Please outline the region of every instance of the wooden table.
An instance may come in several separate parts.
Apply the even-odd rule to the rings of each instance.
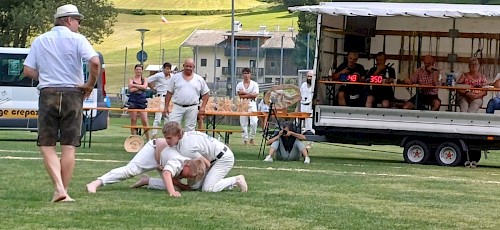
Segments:
[[[161,112],[164,110],[153,109],[149,108],[143,109],[134,109],[122,108],[102,107],[96,107],[92,108],[88,107],[84,107],[83,110],[85,118],[85,124],[84,145],[84,149],[87,143],[86,138],[88,124],[90,126],[89,135],[88,147],[90,148],[91,147],[92,133],[92,127],[93,123],[92,114],[92,110],[105,111],[119,111],[140,112]],[[90,119],[88,118],[88,114],[90,111]]]
[[[468,90],[491,91],[500,91],[500,88],[489,88],[491,87],[483,88],[476,88],[461,86],[455,86],[439,85],[435,86],[431,85],[411,84],[379,84],[360,82],[348,82],[336,81],[322,80],[318,82],[327,85],[348,84],[353,85],[376,86],[395,87],[414,88],[418,89],[420,88],[431,89],[435,88],[448,90],[449,94],[448,111],[452,111],[453,104],[451,102],[454,98],[456,102],[457,91],[462,90]],[[331,93],[330,91],[326,93]],[[414,106],[417,107],[417,105]]]

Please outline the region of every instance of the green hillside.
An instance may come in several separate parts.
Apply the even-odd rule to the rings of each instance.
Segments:
[[[164,16],[170,21],[167,23],[161,23],[161,19],[159,15],[148,15],[140,16],[136,15],[120,14],[114,27],[113,28],[115,32],[104,40],[101,44],[95,44],[94,48],[103,54],[106,62],[107,86],[108,93],[118,93],[123,84],[124,78],[125,48],[128,48],[126,76],[133,75],[132,69],[134,64],[138,63],[136,59],[136,54],[140,49],[141,38],[140,33],[134,30],[141,28],[146,28],[151,30],[145,34],[145,41],[144,45],[145,49],[148,54],[148,60],[144,65],[153,64],[160,64],[160,38],[161,40],[161,48],[165,50],[165,55],[166,61],[169,61],[177,65],[178,61],[179,45],[196,29],[218,29],[229,30],[231,26],[231,15],[225,15],[195,16],[175,15]],[[293,25],[297,31],[297,18],[295,14],[291,14],[284,9],[271,9],[248,13],[235,14],[235,20],[241,21],[243,25],[243,30],[258,30],[260,25],[266,25],[269,30],[273,30],[277,24],[283,30]],[[192,56],[192,51],[188,48],[182,48],[182,59]]]
[[[112,0],[116,8],[127,9],[137,9],[160,10],[222,10],[231,9],[231,0],[167,0],[169,1],[160,0]],[[235,9],[247,9],[251,8],[260,7],[270,6],[269,4],[263,1],[253,0],[234,0],[235,4]]]

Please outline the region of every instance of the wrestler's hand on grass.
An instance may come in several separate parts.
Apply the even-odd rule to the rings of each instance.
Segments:
[[[175,197],[180,197],[181,195],[179,192],[175,191],[170,194],[168,195]]]

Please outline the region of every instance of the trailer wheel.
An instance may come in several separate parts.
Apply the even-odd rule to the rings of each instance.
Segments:
[[[428,147],[424,142],[417,140],[413,140],[406,143],[404,149],[403,157],[407,163],[416,164],[422,164],[426,163],[429,158],[431,154],[431,153]]]
[[[441,144],[440,144],[437,149],[435,155],[436,153],[436,160],[439,165],[444,166],[454,166],[458,165],[462,162],[463,156],[461,149],[454,143],[450,142],[445,142]]]

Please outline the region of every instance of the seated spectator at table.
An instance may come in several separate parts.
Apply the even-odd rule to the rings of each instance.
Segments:
[[[495,110],[500,110],[500,91],[497,91],[497,96],[489,100],[488,105],[487,103],[486,113],[493,114]],[[493,88],[500,88],[500,73],[499,73],[494,80],[495,81],[491,84],[495,87]]]
[[[270,139],[266,143],[267,145],[271,145],[269,153],[264,160],[264,162],[273,162],[273,157],[277,152],[276,159],[286,161],[295,161],[300,160],[301,154],[304,158],[304,164],[310,164],[310,159],[306,147],[302,141],[307,138],[299,132],[295,132],[293,123],[287,121],[283,126],[282,130],[279,131],[277,135]]]
[[[365,90],[364,89],[365,87],[361,85],[346,84],[341,86],[338,91],[337,95],[338,105],[343,106],[351,106],[360,107],[364,106],[364,102],[366,98]],[[365,73],[365,69],[361,64],[357,64],[358,58],[358,52],[350,51],[347,56],[347,63],[345,62],[339,65],[335,70],[335,72],[332,76],[334,81],[338,81],[341,75],[357,75],[357,81],[359,82],[364,80]]]
[[[476,113],[483,104],[483,97],[486,96],[487,92],[482,90],[470,90],[458,90],[457,93],[459,95],[459,99],[458,103],[460,107],[460,112]],[[486,84],[486,76],[479,72],[480,66],[479,62],[477,58],[474,57],[469,60],[469,72],[462,74],[458,79],[456,84],[464,84],[469,86],[473,88],[480,88]]]
[[[440,85],[439,76],[439,69],[434,66],[435,61],[433,57],[429,55],[425,55],[423,59],[424,66],[416,70],[414,74],[404,80],[406,84],[414,84],[436,86]],[[439,110],[441,105],[441,101],[438,96],[438,88],[417,88],[417,94],[411,98],[403,104],[403,109],[418,109],[422,108],[421,105],[427,105],[431,106],[431,110],[435,111]]]
[[[384,52],[379,52],[376,56],[376,66],[372,68],[368,71],[367,76],[383,76],[382,84],[393,84],[396,80],[396,74],[394,68],[390,67],[386,64],[386,57]],[[381,103],[382,108],[390,108],[391,103],[394,99],[394,91],[392,87],[382,86],[372,86],[372,89],[369,94],[366,101],[366,107],[373,107],[373,103]]]

